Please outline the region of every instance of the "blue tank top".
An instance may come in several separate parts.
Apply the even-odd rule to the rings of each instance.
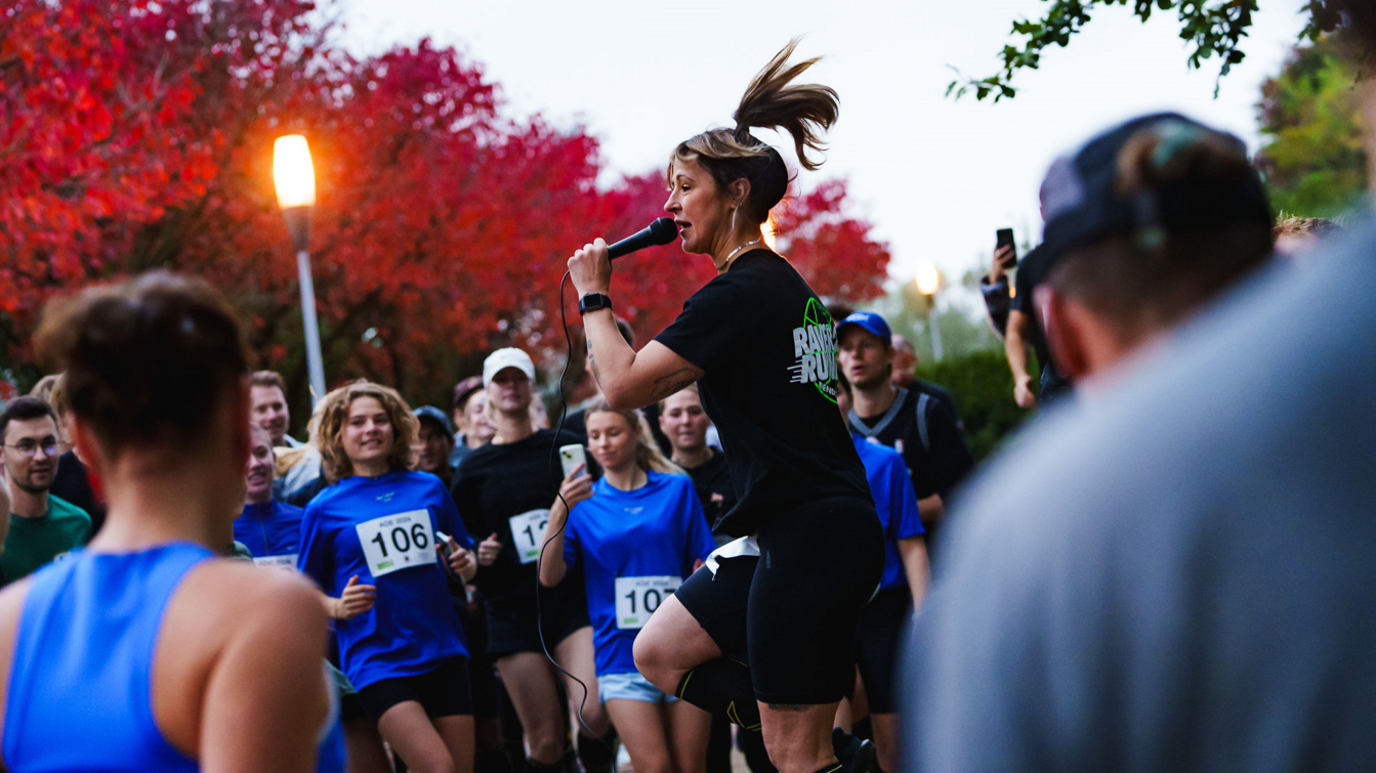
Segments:
[[[151,701],[151,671],[159,632],[166,605],[188,571],[215,555],[205,548],[187,543],[173,543],[130,554],[79,553],[34,573],[17,629],[4,723],[3,757],[9,773],[44,773],[48,771],[197,771],[199,764],[171,745],[156,726]],[[340,744],[337,721],[332,717],[330,742],[322,750],[322,764]]]

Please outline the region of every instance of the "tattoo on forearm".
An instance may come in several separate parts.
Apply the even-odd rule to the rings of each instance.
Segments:
[[[597,371],[595,357],[591,350],[591,346],[589,346],[589,351],[588,355],[589,367],[595,383],[597,384],[599,391],[602,391],[602,386]]]
[[[697,381],[697,377],[690,368],[681,368],[674,372],[656,379],[654,383],[654,390],[652,396],[652,401],[658,401],[678,392]]]

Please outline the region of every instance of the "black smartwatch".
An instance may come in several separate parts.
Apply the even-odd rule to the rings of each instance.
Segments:
[[[605,309],[612,310],[612,301],[606,294],[598,293],[589,293],[584,295],[580,298],[578,308],[580,315],[584,315],[590,312]]]

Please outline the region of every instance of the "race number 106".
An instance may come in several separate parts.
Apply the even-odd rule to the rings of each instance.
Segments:
[[[370,571],[375,578],[402,569],[434,563],[436,559],[428,510],[418,510],[377,518],[357,525],[356,530]]]

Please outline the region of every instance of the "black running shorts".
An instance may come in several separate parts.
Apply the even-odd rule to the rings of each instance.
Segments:
[[[724,654],[747,653],[757,699],[765,703],[808,705],[834,703],[850,692],[854,683],[853,650],[860,609],[869,600],[881,578],[884,559],[883,532],[871,502],[853,498],[834,498],[800,504],[763,521],[757,534],[761,556],[723,560],[717,573],[697,571],[674,594],[712,637]]]
[[[469,652],[468,664],[473,710],[475,718],[494,718],[499,716],[499,689],[493,663],[486,650],[488,637],[486,614],[480,601],[476,615],[470,615],[466,599],[456,599],[455,603],[465,630]]]
[[[358,697],[367,716],[376,721],[389,709],[398,704],[408,701],[418,701],[430,718],[473,714],[467,657],[455,657],[442,662],[437,668],[419,675],[389,679],[376,682],[358,690]]]
[[[487,630],[486,655],[494,661],[504,656],[521,652],[543,653],[547,647],[551,653],[556,646],[575,631],[591,626],[583,584],[580,572],[574,584],[567,579],[553,589],[539,588],[538,626],[536,601],[530,595],[485,599]]]
[[[912,618],[912,596],[907,584],[881,591],[861,610],[855,645],[855,658],[865,690],[871,714],[890,714],[898,710],[894,687],[897,652],[905,623]]]

